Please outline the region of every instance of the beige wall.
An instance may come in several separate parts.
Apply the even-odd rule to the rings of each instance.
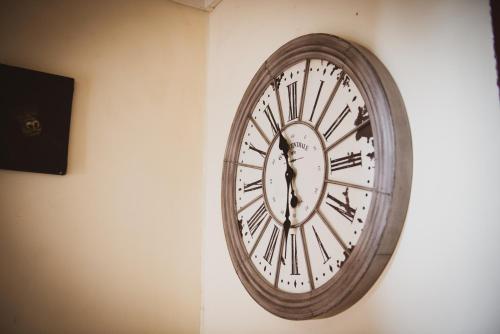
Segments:
[[[210,15],[165,1],[30,1],[2,0],[0,8],[0,62],[74,77],[76,81],[71,132],[68,175],[62,177],[0,170],[0,329],[2,333],[146,332],[191,333],[199,331],[200,304],[203,309],[201,328],[204,333],[490,333],[499,332],[500,264],[496,256],[500,253],[498,214],[500,171],[500,117],[487,1],[436,1],[224,0]],[[414,144],[414,179],[410,209],[398,249],[387,270],[367,296],[349,310],[331,319],[295,323],[277,318],[260,308],[243,289],[230,263],[223,234],[220,211],[220,176],[226,140],[234,113],[244,91],[259,65],[278,47],[293,37],[312,32],[332,33],[366,45],[386,64],[399,86],[408,109]],[[200,273],[204,300],[200,302]]]
[[[68,175],[62,177],[0,170],[0,333],[109,333],[198,332],[200,311],[202,140],[204,105],[207,14],[163,0],[153,1],[0,1],[0,62],[73,77],[76,82],[72,117]]]
[[[204,293],[202,327],[203,333],[385,333],[500,333],[500,260],[499,225],[500,181],[500,117],[488,1],[383,1],[281,0],[269,1],[225,0],[210,14],[205,159],[206,176],[203,288]],[[265,59],[280,46],[292,38],[311,32],[332,33],[362,44],[374,52],[387,66],[399,86],[408,111],[414,146],[414,173],[412,195],[405,227],[394,257],[378,282],[362,300],[344,313],[329,319],[299,322],[280,319],[261,309],[245,291],[232,268],[223,234],[220,209],[220,184],[223,156],[231,123],[240,100],[253,75]]]

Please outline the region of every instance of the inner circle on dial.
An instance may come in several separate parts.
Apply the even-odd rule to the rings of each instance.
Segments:
[[[282,129],[282,133],[289,145],[288,159],[290,165],[294,171],[295,176],[292,181],[293,190],[298,198],[298,203],[294,209],[290,203],[292,186],[289,191],[288,202],[290,213],[291,226],[297,226],[308,220],[315,210],[323,190],[325,175],[325,159],[323,145],[316,131],[308,123],[296,122]],[[285,175],[287,165],[283,153],[279,147],[279,134],[274,139],[266,158],[264,169],[264,192],[266,201],[274,219],[283,224],[287,205],[287,185]]]

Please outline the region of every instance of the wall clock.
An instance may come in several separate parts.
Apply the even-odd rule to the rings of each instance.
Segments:
[[[332,316],[348,308],[363,296],[374,283],[391,257],[403,226],[409,200],[412,170],[412,151],[409,125],[403,102],[395,83],[381,62],[371,53],[362,47],[335,36],[324,34],[311,34],[294,39],[273,53],[258,70],[243,96],[232,125],[225,154],[222,181],[222,208],[225,236],[232,261],[239,278],[250,295],[264,308],[280,317],[299,320]]]

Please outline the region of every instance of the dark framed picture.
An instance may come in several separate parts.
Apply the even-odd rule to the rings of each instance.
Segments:
[[[4,169],[63,175],[67,172],[68,149],[74,79],[66,77],[0,64],[0,168]]]

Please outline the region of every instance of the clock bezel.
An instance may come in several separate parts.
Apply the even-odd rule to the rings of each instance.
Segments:
[[[251,296],[263,307],[279,317],[297,320],[326,317],[342,312],[360,299],[377,280],[393,253],[403,227],[410,196],[412,169],[412,151],[410,129],[402,98],[394,81],[385,67],[371,52],[356,44],[328,34],[311,34],[296,38],[281,47],[268,58],[256,73],[243,96],[233,121],[225,154],[222,176],[222,209],[225,237],[233,265],[241,281]],[[341,67],[356,85],[366,104],[369,113],[377,159],[370,207],[365,221],[366,226],[355,248],[338,273],[322,286],[306,293],[287,293],[273,286],[256,271],[242,241],[237,219],[236,194],[235,184],[240,145],[255,104],[275,77],[291,66],[305,59],[325,59]]]

